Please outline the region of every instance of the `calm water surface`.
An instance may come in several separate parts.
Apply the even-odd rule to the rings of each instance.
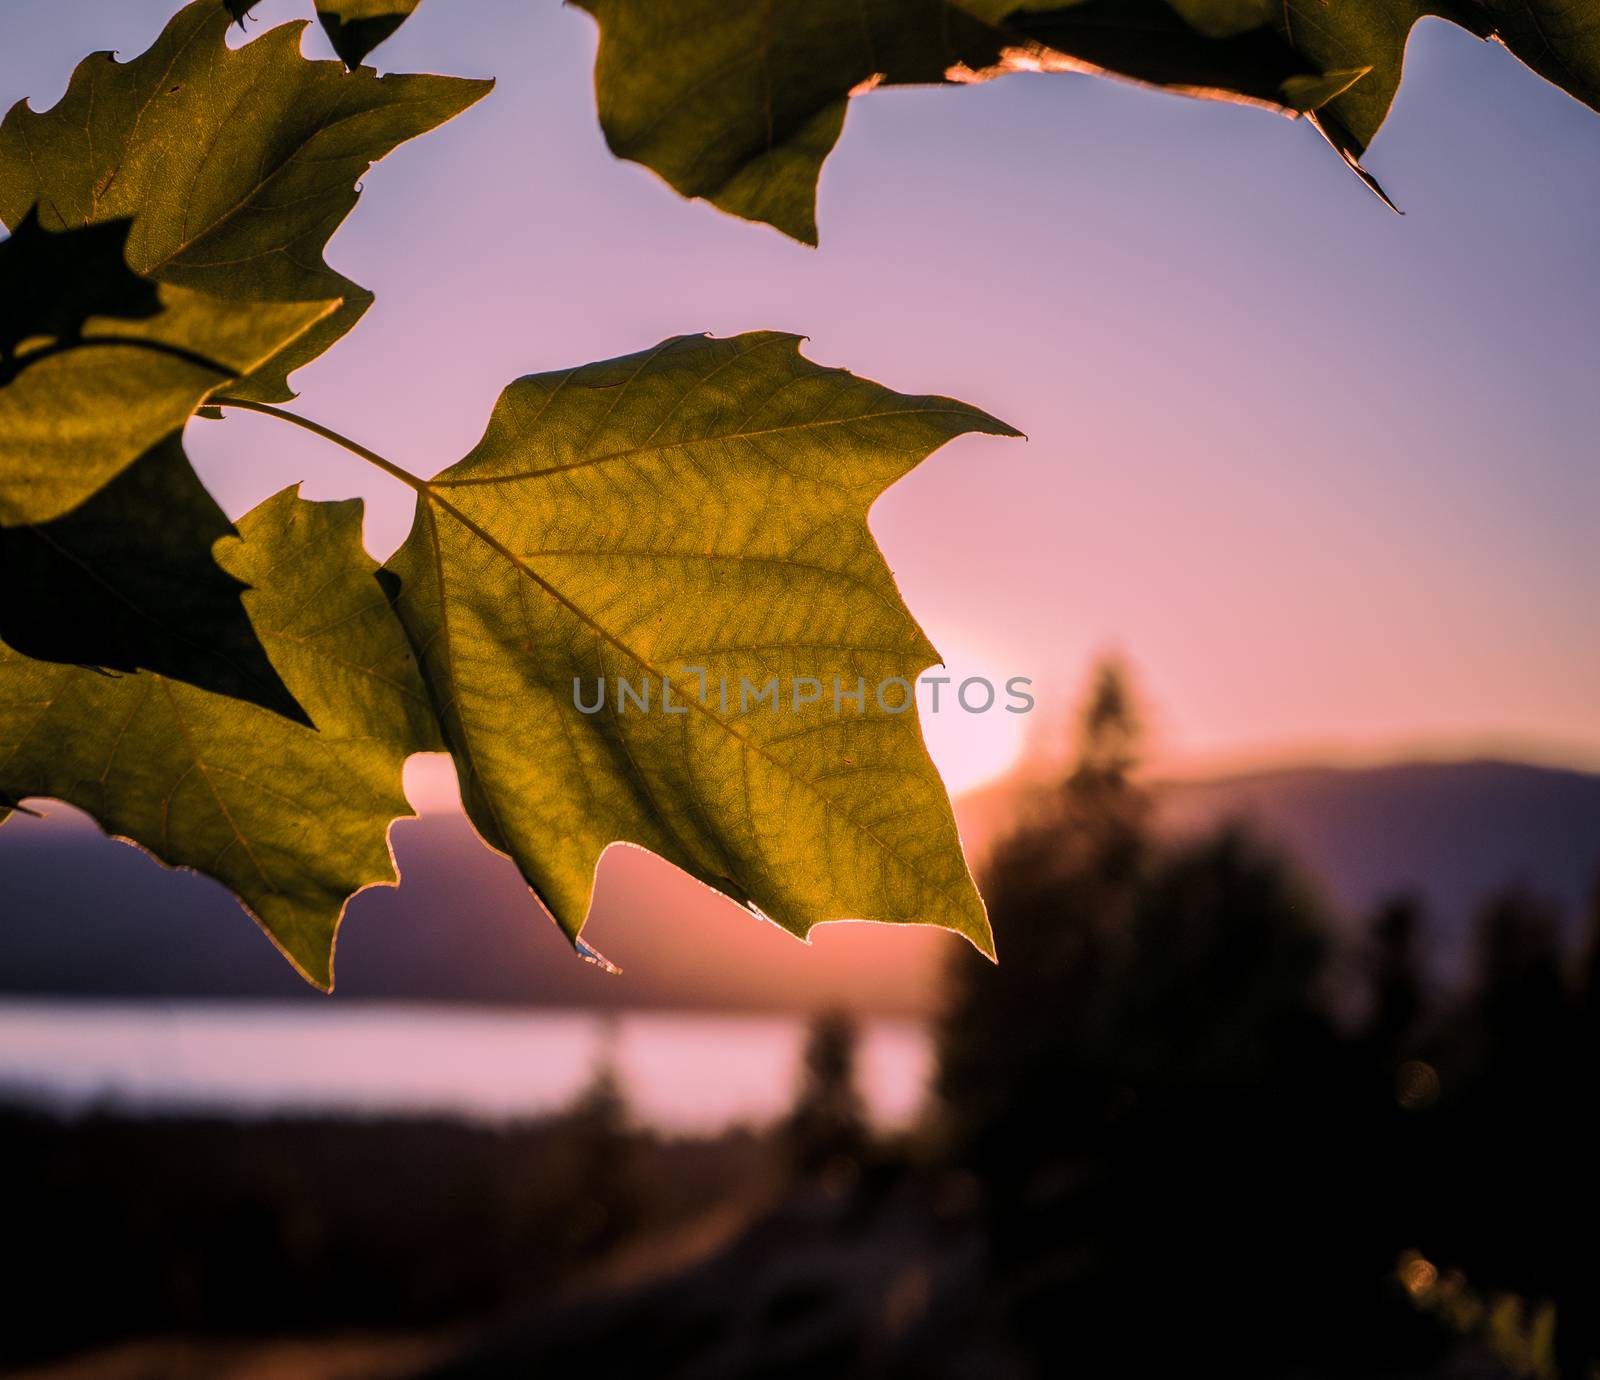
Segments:
[[[800,1017],[641,1012],[606,1017],[583,1011],[514,1011],[374,1005],[314,1009],[266,1004],[122,1003],[10,999],[0,1002],[0,1095],[75,1111],[107,1106],[130,1111],[441,1113],[491,1121],[530,1117],[560,1109],[586,1088],[603,1058],[612,1058],[637,1120],[668,1134],[713,1133],[736,1123],[760,1124],[782,1114],[791,1099],[806,1028]],[[888,1128],[910,1122],[921,1104],[932,1060],[926,1029],[914,1022],[875,1020],[863,1024],[859,1071],[862,1093],[876,1122]]]

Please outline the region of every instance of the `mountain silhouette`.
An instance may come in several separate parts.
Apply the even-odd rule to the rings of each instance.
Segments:
[[[617,978],[576,959],[507,861],[482,847],[459,812],[440,812],[395,825],[393,840],[405,885],[368,891],[353,900],[340,936],[336,971],[340,998],[625,1007],[819,1010],[836,1005],[864,1012],[925,1015],[938,997],[938,971],[958,938],[917,927],[846,925],[820,927],[809,949],[638,849],[613,848],[603,865],[587,938],[625,969]],[[1574,936],[1600,871],[1600,775],[1493,760],[1355,769],[1303,768],[1156,786],[1161,828],[1190,833],[1235,818],[1288,849],[1352,930],[1387,894],[1412,889],[1427,898],[1436,971],[1447,979],[1461,973],[1472,916],[1489,891],[1524,884],[1559,905]],[[19,815],[0,829],[0,993],[182,998],[238,997],[325,1000],[302,984],[219,885],[196,875],[162,870],[134,849],[104,837],[78,812],[51,804],[44,820]],[[982,788],[956,802],[969,855],[980,858],[999,831],[1028,809],[1029,787],[1018,777]]]

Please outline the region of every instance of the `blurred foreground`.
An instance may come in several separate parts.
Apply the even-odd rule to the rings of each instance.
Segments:
[[[1437,987],[1421,900],[1396,896],[1351,943],[1283,857],[1237,829],[1177,841],[1151,828],[1151,800],[1136,782],[1137,726],[1121,679],[1106,671],[1087,709],[1077,763],[994,852],[984,881],[1003,964],[956,953],[949,970],[933,1103],[911,1133],[871,1131],[856,1087],[856,1028],[845,1016],[815,1022],[791,1112],[770,1130],[673,1141],[638,1128],[608,1067],[566,1112],[504,1129],[427,1120],[245,1122],[8,1114],[0,1131],[10,1222],[26,1265],[8,1293],[0,1357],[57,1377],[630,1376],[1155,1377],[1203,1369],[1271,1377],[1591,1377],[1600,1361],[1592,1077],[1600,1047],[1600,910],[1578,948],[1563,943],[1561,917],[1530,891],[1484,897],[1469,982]]]

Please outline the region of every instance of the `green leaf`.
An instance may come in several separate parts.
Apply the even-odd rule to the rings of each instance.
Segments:
[[[141,457],[72,513],[44,524],[0,528],[0,640],[28,657],[122,672],[145,669],[213,691],[249,701],[306,724],[310,722],[273,667],[240,601],[243,583],[217,566],[211,553],[216,542],[237,534],[195,474],[183,450],[181,434],[175,433]]]
[[[647,165],[685,196],[703,197],[732,214],[765,222],[806,243],[816,243],[815,190],[819,170],[840,134],[848,98],[882,84],[977,80],[1017,70],[1098,71],[1196,96],[1250,102],[1291,114],[1309,113],[1317,129],[1381,196],[1359,161],[1393,104],[1410,29],[1425,14],[1439,13],[1486,37],[1496,36],[1535,70],[1591,106],[1600,108],[1600,16],[1591,0],[1144,0],[950,0],[774,0],[762,5],[729,6],[720,0],[575,0],[601,24],[595,83],[601,122],[613,152]]]
[[[0,125],[0,220],[15,228],[36,203],[51,224],[77,227],[121,218],[135,220],[127,245],[128,264],[142,276],[237,302],[303,302],[342,299],[342,307],[255,368],[232,393],[261,400],[289,398],[287,375],[339,340],[371,303],[371,294],[330,268],[322,257],[327,241],[357,201],[356,183],[371,165],[401,142],[434,128],[480,99],[493,83],[427,75],[378,76],[368,69],[347,74],[338,63],[306,61],[297,51],[303,22],[282,25],[234,51],[224,41],[231,16],[223,0],[197,0],[178,13],[148,52],[124,65],[103,52],[80,63],[61,102],[41,114],[19,102]]]
[[[179,427],[210,392],[241,378],[337,313],[339,302],[232,302],[184,287],[152,284],[130,272],[122,253],[131,225],[126,218],[57,233],[44,229],[31,209],[0,247],[0,287],[17,306],[0,337],[0,524],[48,522],[70,511]]]
[[[998,60],[1001,44],[997,31],[945,0],[779,0],[766,4],[729,4],[724,0],[575,0],[601,24],[595,84],[602,125],[612,152],[651,168],[684,196],[701,197],[731,214],[768,223],[805,244],[817,243],[814,203],[818,171],[841,132],[848,96],[868,82],[919,83],[943,81],[950,67],[984,68]]]
[[[615,840],[641,845],[802,937],[818,922],[842,917],[945,925],[991,953],[987,916],[967,870],[942,784],[922,745],[915,712],[885,712],[874,691],[888,677],[914,681],[938,656],[905,608],[866,522],[872,500],[938,446],[962,433],[1017,434],[981,411],[943,398],[906,396],[802,358],[795,336],[756,333],[731,339],[674,338],[640,355],[516,381],[501,396],[482,442],[462,462],[420,487],[414,530],[388,567],[401,579],[397,604],[438,702],[469,814],[487,842],[511,855],[566,934],[578,943],[600,854]],[[584,713],[575,702],[574,677],[591,705],[599,677],[651,684],[649,713],[608,700],[604,712]],[[781,707],[741,700],[741,677],[760,690],[776,676]],[[825,697],[795,709],[795,679],[817,678]],[[831,699],[834,676],[848,693],[868,685],[863,711]],[[891,685],[886,708],[902,703],[902,690]]]
[[[1314,0],[1290,0],[1282,22],[1296,44],[1322,71],[1371,67],[1371,73],[1317,113],[1316,122],[1337,150],[1356,167],[1387,116],[1400,83],[1406,43],[1412,26],[1425,16],[1441,14],[1485,38],[1495,37],[1528,66],[1591,107],[1600,108],[1600,19],[1591,0],[1430,0],[1348,0],[1332,7]]]
[[[1314,113],[1311,120],[1333,146],[1380,196],[1384,194],[1359,163],[1388,114],[1401,79],[1406,43],[1414,23],[1431,14],[1447,18],[1486,38],[1497,37],[1528,66],[1593,108],[1600,108],[1600,19],[1591,0],[1287,0],[1265,7],[1265,24],[1245,30],[1252,0],[1169,0],[1189,20],[1197,41],[1166,47],[1125,31],[1137,16],[1144,27],[1161,28],[1153,13],[1165,0],[1088,0],[1064,7],[1020,6],[1005,19],[1006,26],[1032,42],[1124,75],[1201,95],[1248,99]],[[1292,53],[1297,72],[1280,71],[1283,52]]]
[[[147,672],[120,676],[30,659],[0,643],[0,805],[37,795],[64,800],[89,812],[107,832],[139,844],[167,865],[194,868],[228,885],[300,972],[321,987],[332,985],[335,932],[349,896],[366,887],[396,881],[386,833],[391,819],[410,813],[400,785],[405,756],[438,747],[437,726],[409,647],[361,541],[361,503],[310,503],[285,490],[239,521],[240,538],[220,542],[219,558],[232,575],[250,585],[244,605],[280,676],[317,724],[315,731],[258,707]]]
[[[1304,113],[1314,111],[1326,105],[1347,91],[1370,72],[1371,68],[1364,67],[1348,70],[1334,70],[1320,76],[1297,76],[1286,79],[1282,84],[1282,96],[1285,104],[1294,110]]]
[[[372,50],[385,40],[415,11],[422,0],[323,0],[317,6],[317,15],[334,49],[350,69],[358,67]]]
[[[1600,110],[1600,13],[1591,0],[1476,0],[1472,7],[1480,17],[1475,27],[1500,39],[1531,69],[1589,106]]]

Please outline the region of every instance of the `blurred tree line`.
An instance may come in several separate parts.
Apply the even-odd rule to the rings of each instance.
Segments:
[[[1524,890],[1489,897],[1477,918],[1474,976],[1457,991],[1435,980],[1422,902],[1400,895],[1380,906],[1354,941],[1287,860],[1238,827],[1186,839],[1164,834],[1139,771],[1139,719],[1124,675],[1111,665],[1099,672],[1083,714],[1075,763],[995,849],[982,880],[1003,963],[957,952],[937,1038],[934,1096],[925,1126],[900,1137],[874,1131],[857,1087],[857,1028],[837,1013],[812,1024],[789,1116],[769,1132],[734,1131],[706,1142],[665,1140],[633,1122],[611,1057],[565,1113],[536,1124],[60,1118],[0,1108],[0,1157],[21,1264],[0,1325],[0,1368],[146,1333],[217,1337],[391,1329],[453,1340],[448,1357],[415,1373],[458,1380],[549,1375],[861,1380],[1167,1380],[1197,1368],[1277,1380],[1587,1380],[1600,1375],[1592,1075],[1600,1052],[1600,904],[1581,952],[1565,953],[1551,908]]]
[[[1164,836],[1139,775],[1140,724],[1124,674],[1103,667],[1083,713],[1076,762],[992,854],[983,883],[1003,962],[992,966],[963,947],[952,962],[929,1120],[908,1138],[875,1133],[857,1086],[857,1026],[840,1012],[818,1017],[804,1049],[792,1108],[771,1142],[788,1182],[727,1246],[683,1270],[584,1308],[553,1314],[440,1374],[463,1380],[541,1373],[781,1380],[1051,1380],[1060,1375],[1162,1380],[1200,1369],[1279,1380],[1498,1380],[1596,1376],[1596,1274],[1588,1244],[1595,1219],[1588,1082],[1600,1029],[1600,910],[1581,962],[1562,954],[1555,917],[1534,895],[1513,891],[1489,899],[1477,920],[1476,973],[1464,991],[1442,991],[1431,975],[1421,902],[1399,895],[1378,908],[1353,951],[1321,899],[1285,859],[1237,826],[1188,840]]]
[[[1420,902],[1400,896],[1379,909],[1353,971],[1335,947],[1329,914],[1287,861],[1234,827],[1194,841],[1162,840],[1152,828],[1152,800],[1137,780],[1139,721],[1122,671],[1102,667],[1083,714],[1077,764],[993,854],[983,885],[1003,963],[958,954],[940,1035],[934,1158],[972,1175],[983,1190],[988,1286],[1000,1315],[1044,1375],[1089,1365],[1094,1375],[1166,1375],[1200,1362],[1240,1374],[1293,1374],[1297,1364],[1369,1375],[1427,1365],[1454,1337],[1479,1340],[1516,1374],[1600,1375],[1593,1077],[1600,1045],[1600,905],[1579,962],[1562,953],[1554,915],[1534,896],[1516,891],[1490,898],[1477,920],[1475,977],[1465,992],[1439,994],[1428,976]]]

